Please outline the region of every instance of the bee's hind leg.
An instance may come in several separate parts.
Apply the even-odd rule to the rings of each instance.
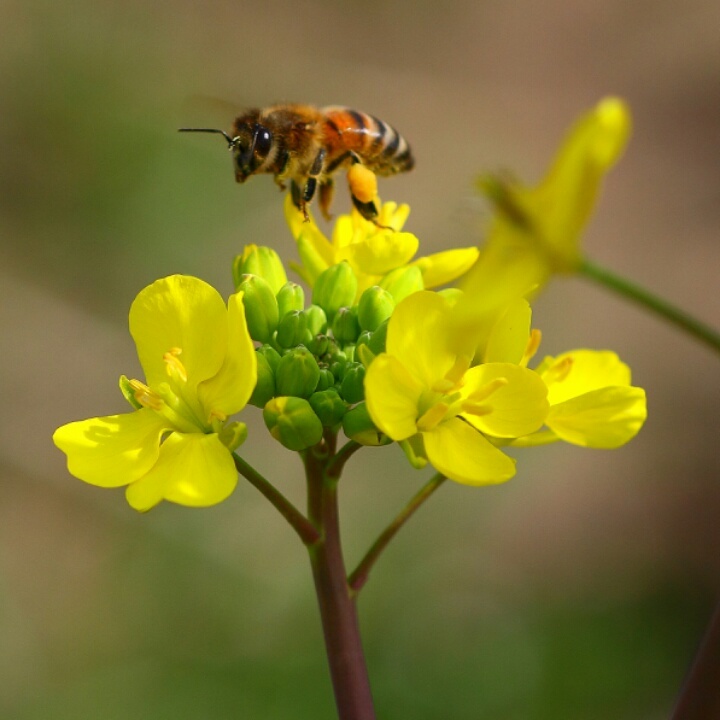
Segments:
[[[319,192],[319,206],[324,218],[329,221],[332,217],[329,211],[330,206],[332,202],[334,191],[334,184],[332,178],[326,178],[321,185],[320,183]]]

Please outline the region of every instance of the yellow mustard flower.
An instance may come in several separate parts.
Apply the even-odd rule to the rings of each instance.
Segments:
[[[536,370],[547,384],[550,407],[545,423],[549,429],[513,444],[531,445],[562,440],[582,447],[613,449],[628,443],[639,431],[647,418],[646,395],[642,388],[631,386],[631,370],[614,352],[578,349],[553,357],[547,356]]]
[[[287,196],[285,206],[286,219],[297,244],[302,266],[293,267],[311,287],[319,275],[329,267],[344,261],[349,263],[358,280],[358,298],[369,287],[379,284],[382,278],[393,270],[405,267],[418,267],[425,289],[446,284],[466,273],[477,260],[478,250],[474,247],[449,250],[413,260],[419,246],[418,238],[414,234],[401,231],[410,212],[409,205],[398,205],[394,202],[378,203],[380,209],[377,224],[364,219],[355,209],[348,215],[341,215],[336,220],[330,241],[320,230],[312,217],[308,222]]]
[[[228,422],[229,416],[244,408],[256,383],[256,355],[247,328],[241,292],[230,297],[227,307],[219,293],[207,283],[190,276],[173,275],[155,282],[140,292],[129,311],[129,326],[147,382],[121,378],[121,389],[136,410],[130,413],[95,418],[66,424],[54,432],[53,441],[67,455],[69,472],[83,481],[102,487],[127,486],[126,497],[132,507],[143,512],[166,500],[188,506],[211,506],[227,498],[237,485],[237,474],[230,451],[244,439],[245,425]]]
[[[512,362],[489,362],[471,367],[477,339],[470,334],[457,332],[451,318],[454,311],[453,303],[436,293],[423,291],[411,295],[397,305],[388,325],[386,350],[371,361],[365,379],[365,392],[368,411],[379,429],[394,440],[411,446],[416,453],[424,457],[440,472],[459,483],[477,485],[502,482],[515,475],[515,463],[488,439],[510,439],[534,432],[542,426],[548,409],[546,385],[535,372]]]
[[[469,282],[477,282],[481,276],[495,276],[510,264],[516,272],[528,277],[528,290],[542,286],[553,273],[571,273],[577,270],[583,259],[580,236],[593,211],[603,178],[621,156],[630,135],[631,119],[628,107],[620,98],[607,97],[579,119],[569,132],[545,178],[536,187],[528,187],[504,178],[488,177],[480,179],[480,188],[495,204],[495,211],[479,261],[468,277]]]

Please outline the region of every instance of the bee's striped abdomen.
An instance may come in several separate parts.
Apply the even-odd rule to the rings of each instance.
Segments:
[[[341,158],[344,153],[350,152],[356,154],[368,168],[380,175],[389,175],[410,170],[415,163],[408,143],[393,127],[369,114],[343,107],[330,107],[322,109],[326,117],[325,126],[325,135],[332,159]]]

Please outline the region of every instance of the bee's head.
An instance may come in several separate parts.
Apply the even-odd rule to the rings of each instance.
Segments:
[[[181,128],[180,132],[204,132],[220,134],[225,138],[232,153],[236,181],[242,183],[262,166],[272,149],[272,134],[268,129],[257,122],[248,121],[240,117],[235,124],[233,136],[220,129],[200,128]]]
[[[236,181],[242,183],[251,175],[258,171],[262,167],[269,155],[272,148],[273,137],[271,132],[258,122],[244,122],[238,121],[235,125],[235,136],[229,141],[233,159]]]

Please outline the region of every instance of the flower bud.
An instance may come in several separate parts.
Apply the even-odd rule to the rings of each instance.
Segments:
[[[307,400],[296,397],[278,397],[269,401],[263,410],[263,419],[272,436],[288,449],[296,451],[303,450],[316,444],[321,440],[323,432],[323,425]]]
[[[406,297],[416,292],[423,290],[424,286],[420,269],[416,266],[405,266],[396,269],[384,276],[380,282],[380,287],[386,290],[392,297],[396,304]]]
[[[257,359],[257,382],[249,401],[250,404],[262,408],[276,394],[275,383],[275,375],[270,362],[265,353],[260,352],[261,348],[256,351]]]
[[[287,396],[308,397],[314,392],[319,380],[320,370],[315,358],[305,347],[301,346],[290,351],[280,358],[275,375],[275,382],[278,395]]]
[[[307,318],[307,326],[312,335],[324,334],[327,330],[328,325],[327,321],[327,317],[324,310],[319,305],[311,305],[304,311]]]
[[[317,386],[316,387],[315,392],[321,392],[330,388],[334,386],[335,382],[335,378],[329,368],[325,367],[320,369],[320,374]]]
[[[374,286],[366,289],[359,300],[358,309],[358,321],[363,331],[374,331],[380,324],[391,316],[395,306],[395,302],[392,295],[386,290],[378,286]]]
[[[279,346],[283,348],[291,348],[295,347],[305,340],[306,326],[306,315],[301,311],[294,310],[283,316],[279,323],[275,340]]]
[[[351,362],[347,365],[344,372],[340,391],[342,396],[347,403],[354,404],[364,400],[364,389],[365,367],[360,363]]]
[[[257,353],[264,355],[274,373],[277,369],[277,366],[281,358],[281,356],[275,348],[267,344],[265,344],[257,348]]]
[[[287,282],[281,287],[276,296],[279,309],[279,316],[281,319],[290,312],[295,311],[303,311],[305,300],[303,287],[293,282]]]
[[[340,307],[349,307],[353,305],[357,291],[357,280],[350,266],[345,260],[330,267],[319,275],[313,288],[313,303],[319,305],[325,312],[330,322]]]
[[[262,343],[269,343],[277,327],[279,318],[278,305],[270,285],[261,276],[250,274],[243,274],[237,289],[243,291],[243,302],[245,309],[248,329],[252,339]]]
[[[385,321],[373,332],[367,344],[368,348],[377,356],[381,353],[385,352],[386,346],[387,330],[389,321]]]
[[[342,423],[344,432],[347,437],[363,445],[373,446],[387,445],[393,441],[381,432],[374,424],[371,419],[364,402],[357,405],[346,413],[343,417]]]
[[[242,255],[237,256],[233,263],[233,280],[238,290],[244,274],[252,274],[261,277],[270,285],[272,291],[275,295],[287,281],[285,269],[277,253],[272,248],[252,244],[245,246]]]
[[[219,440],[232,452],[242,445],[248,437],[248,430],[245,423],[238,421],[233,421],[225,426],[218,435]]]
[[[325,355],[329,347],[330,341],[327,335],[319,334],[311,338],[312,339],[305,345],[317,358]]]
[[[333,318],[332,327],[332,331],[335,338],[341,345],[355,342],[360,332],[360,328],[357,318],[357,308],[340,307]]]
[[[347,409],[347,405],[339,395],[336,389],[332,388],[315,393],[310,397],[309,402],[314,411],[324,427],[335,427],[340,423]]]

